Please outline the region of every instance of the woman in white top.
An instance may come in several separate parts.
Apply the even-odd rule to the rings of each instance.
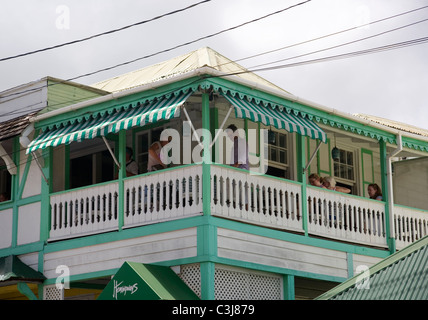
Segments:
[[[162,147],[169,143],[169,141],[156,141],[150,146],[148,156],[148,162],[147,171],[149,172],[165,168],[167,167],[163,160]]]
[[[332,177],[325,177],[323,178],[322,179],[322,183],[324,187],[330,190],[332,190],[345,193],[350,193],[351,190],[347,188],[339,186],[336,186],[336,182],[334,178]]]

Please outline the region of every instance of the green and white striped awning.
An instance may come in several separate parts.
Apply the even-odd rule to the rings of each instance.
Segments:
[[[122,130],[126,130],[138,126],[142,126],[164,120],[175,118],[180,116],[181,107],[193,91],[189,91],[162,97],[140,106],[119,111],[113,113],[72,124],[55,129],[45,131],[31,142],[28,147],[26,153],[30,153],[40,149],[44,149],[48,147],[54,147],[63,144],[69,144],[75,141],[79,142],[86,139],[92,139],[101,136],[105,136],[110,133],[116,133]]]
[[[249,100],[244,96],[241,98],[238,94],[234,95],[227,93],[222,93],[223,96],[234,106],[236,118],[248,119],[255,122],[260,122],[268,126],[273,126],[278,129],[284,129],[290,133],[295,132],[313,139],[318,139],[325,143],[327,138],[326,133],[313,121],[304,117],[299,113],[295,114],[293,110],[289,113],[284,110],[280,110],[278,107],[274,108],[257,103],[253,99]]]

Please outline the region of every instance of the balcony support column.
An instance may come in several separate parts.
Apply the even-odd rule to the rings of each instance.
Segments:
[[[210,135],[210,124],[209,91],[205,89],[202,93],[202,132],[203,142],[202,175],[202,190],[203,194],[202,198],[203,208],[203,215],[210,215],[211,213],[211,161],[210,143],[211,139],[209,135]]]
[[[308,236],[308,224],[307,201],[307,178],[306,176],[307,170],[305,170],[306,165],[306,156],[305,147],[306,137],[296,134],[296,145],[297,167],[297,179],[301,184],[301,197],[300,202],[301,204],[300,213],[302,221],[302,227],[305,233],[305,236]]]
[[[119,141],[118,145],[119,153],[119,162],[118,187],[118,227],[121,231],[124,224],[124,210],[125,206],[124,183],[123,179],[126,177],[126,162],[126,131],[122,129],[119,133]]]

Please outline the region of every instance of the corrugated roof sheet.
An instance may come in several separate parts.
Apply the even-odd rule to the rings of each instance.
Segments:
[[[365,276],[361,274],[356,276],[318,297],[319,300],[428,300],[428,236],[425,237],[394,254],[368,269]]]
[[[356,116],[366,120],[372,121],[379,124],[392,128],[402,131],[407,132],[414,134],[423,136],[428,137],[428,130],[400,122],[375,116],[364,114],[353,114]]]
[[[251,72],[235,62],[225,57],[209,47],[205,47],[184,55],[150,66],[105,80],[92,85],[93,87],[111,92],[116,92],[144,85],[165,79],[184,74],[203,67],[209,67],[227,74],[233,74],[237,73],[236,76],[251,82],[272,88],[276,90],[286,91],[263,78]]]

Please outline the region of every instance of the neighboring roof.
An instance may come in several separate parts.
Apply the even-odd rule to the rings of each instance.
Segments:
[[[402,131],[407,132],[418,135],[428,137],[428,130],[400,122],[375,116],[364,114],[360,114],[356,113],[358,114],[354,114],[354,116],[377,123],[382,125]]]
[[[17,117],[13,119],[3,122],[0,123],[0,141],[2,141],[11,138],[20,134],[30,123],[30,118],[35,115],[37,114],[37,112],[33,112],[31,113]]]
[[[285,92],[288,92],[263,78],[249,71],[240,65],[225,57],[209,47],[205,47],[183,55],[151,66],[150,66],[105,80],[92,85],[93,87],[112,92],[116,92],[144,85],[187,73],[205,67],[209,67],[227,74],[232,74],[238,77],[254,83]]]
[[[198,296],[185,284],[171,268],[164,266],[145,264],[133,262],[125,262],[123,264],[96,300],[199,300]]]
[[[10,255],[11,256],[1,257],[0,260],[0,286],[8,285],[12,282],[21,282],[19,281],[28,282],[43,282],[46,278],[39,272],[33,269],[24,263],[16,256]]]
[[[318,297],[317,300],[428,300],[428,236],[425,237],[417,241],[392,255],[373,266],[363,273],[355,276]]]
[[[0,141],[8,139],[18,135],[30,124],[30,119],[37,114],[57,109],[67,105],[73,104],[77,101],[87,100],[96,97],[108,94],[108,92],[85,85],[48,76],[41,79],[17,86],[0,92],[0,107],[1,111],[0,120]]]

